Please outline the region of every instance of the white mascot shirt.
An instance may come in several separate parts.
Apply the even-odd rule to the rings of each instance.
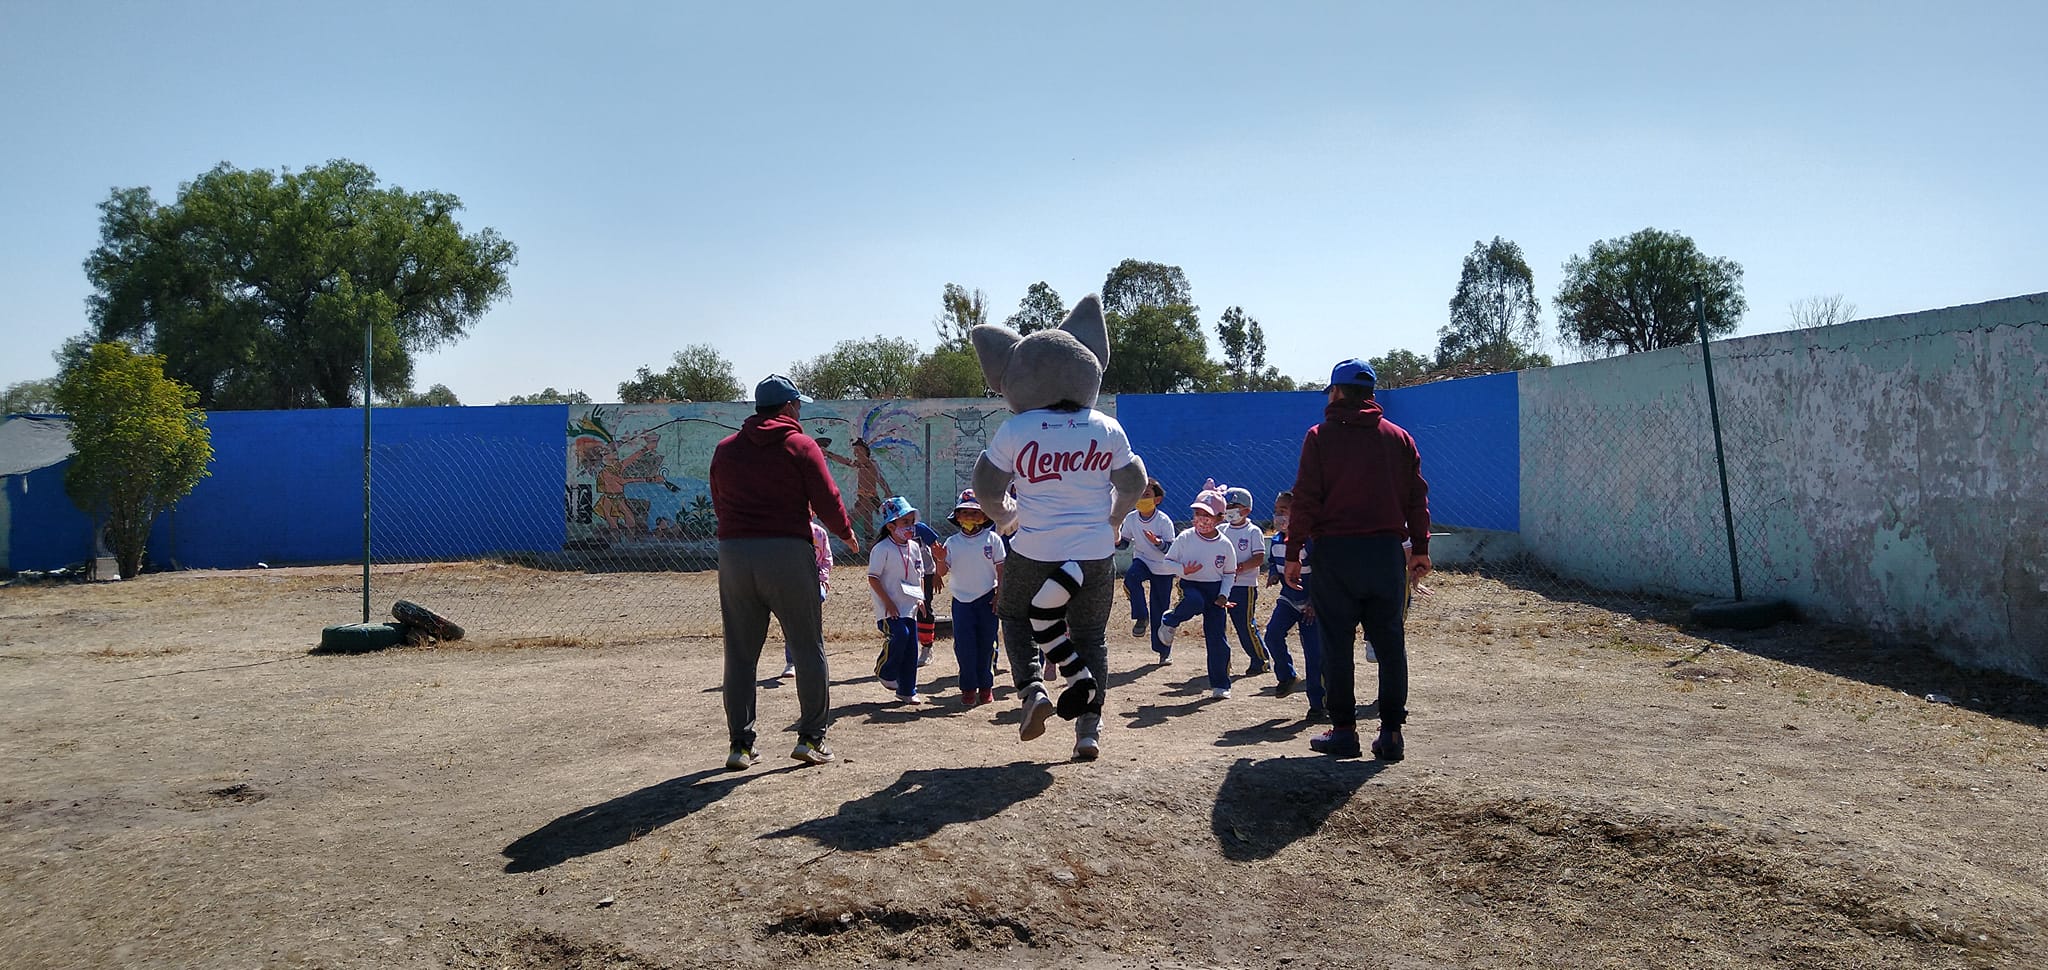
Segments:
[[[993,465],[1014,475],[1018,529],[1010,544],[1014,552],[1039,562],[1090,561],[1114,556],[1116,529],[1109,521],[1113,500],[1110,473],[1131,464],[1134,457],[1124,430],[1116,420],[1092,408],[1068,413],[1038,408],[1011,416],[990,439],[986,454]]]

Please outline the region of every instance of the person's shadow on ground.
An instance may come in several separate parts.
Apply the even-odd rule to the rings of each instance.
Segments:
[[[1226,730],[1214,744],[1219,747],[1238,746],[1289,741],[1311,725],[1306,719],[1292,719],[1270,718],[1260,723]]]
[[[1202,708],[1219,702],[1212,698],[1204,696],[1186,703],[1175,705],[1154,704],[1140,705],[1134,709],[1122,714],[1129,720],[1128,729],[1140,729],[1164,724],[1171,718],[1191,714]]]
[[[793,764],[779,769],[741,774],[711,768],[654,785],[563,815],[506,846],[501,853],[509,859],[503,871],[515,873],[536,871],[623,844],[702,809],[748,781],[796,770],[804,766]]]
[[[765,839],[803,837],[840,851],[867,851],[919,841],[950,825],[983,821],[1016,804],[1040,794],[1051,786],[1053,778],[1046,765],[1020,761],[1008,765],[908,770],[889,787],[843,804],[835,815],[810,820],[759,837]]]
[[[1212,811],[1212,829],[1223,856],[1235,862],[1269,859],[1292,843],[1319,830],[1331,814],[1350,800],[1363,784],[1386,767],[1382,762],[1310,756],[1259,760],[1240,758],[1231,766],[1216,797]]]

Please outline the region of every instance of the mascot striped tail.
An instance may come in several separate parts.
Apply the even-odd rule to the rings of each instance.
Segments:
[[[1047,660],[1056,665],[1066,684],[1057,701],[1056,710],[1061,718],[1071,720],[1085,713],[1100,713],[1103,705],[1103,691],[1070,639],[1067,619],[1069,602],[1082,586],[1082,571],[1077,563],[1069,561],[1061,564],[1031,598],[1029,613],[1033,639]]]

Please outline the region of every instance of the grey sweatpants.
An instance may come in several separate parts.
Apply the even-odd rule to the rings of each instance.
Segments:
[[[808,540],[795,538],[725,539],[719,543],[719,584],[724,650],[723,700],[731,743],[752,749],[755,743],[757,668],[771,613],[781,625],[796,671],[797,692],[801,711],[796,730],[801,738],[822,742],[829,723],[829,676],[822,638],[822,615],[813,547]]]
[[[1039,649],[1033,639],[1029,617],[1030,601],[1060,564],[1036,561],[1012,551],[1003,563],[1004,571],[996,608],[1005,649],[1020,699],[1034,689],[1042,691]],[[1115,571],[1112,558],[1079,562],[1082,573],[1081,588],[1068,603],[1069,637],[1106,697],[1108,680],[1106,629],[1113,602]],[[1090,712],[1076,719],[1076,738],[1100,736],[1100,714]]]

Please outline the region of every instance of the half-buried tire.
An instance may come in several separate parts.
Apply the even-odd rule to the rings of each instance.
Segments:
[[[399,623],[416,628],[437,640],[452,641],[461,639],[466,633],[462,627],[430,609],[408,600],[399,600],[393,603],[392,615]]]
[[[320,645],[317,652],[328,653],[358,653],[380,650],[399,645],[405,638],[404,624],[395,623],[358,623],[326,627],[322,632]]]

